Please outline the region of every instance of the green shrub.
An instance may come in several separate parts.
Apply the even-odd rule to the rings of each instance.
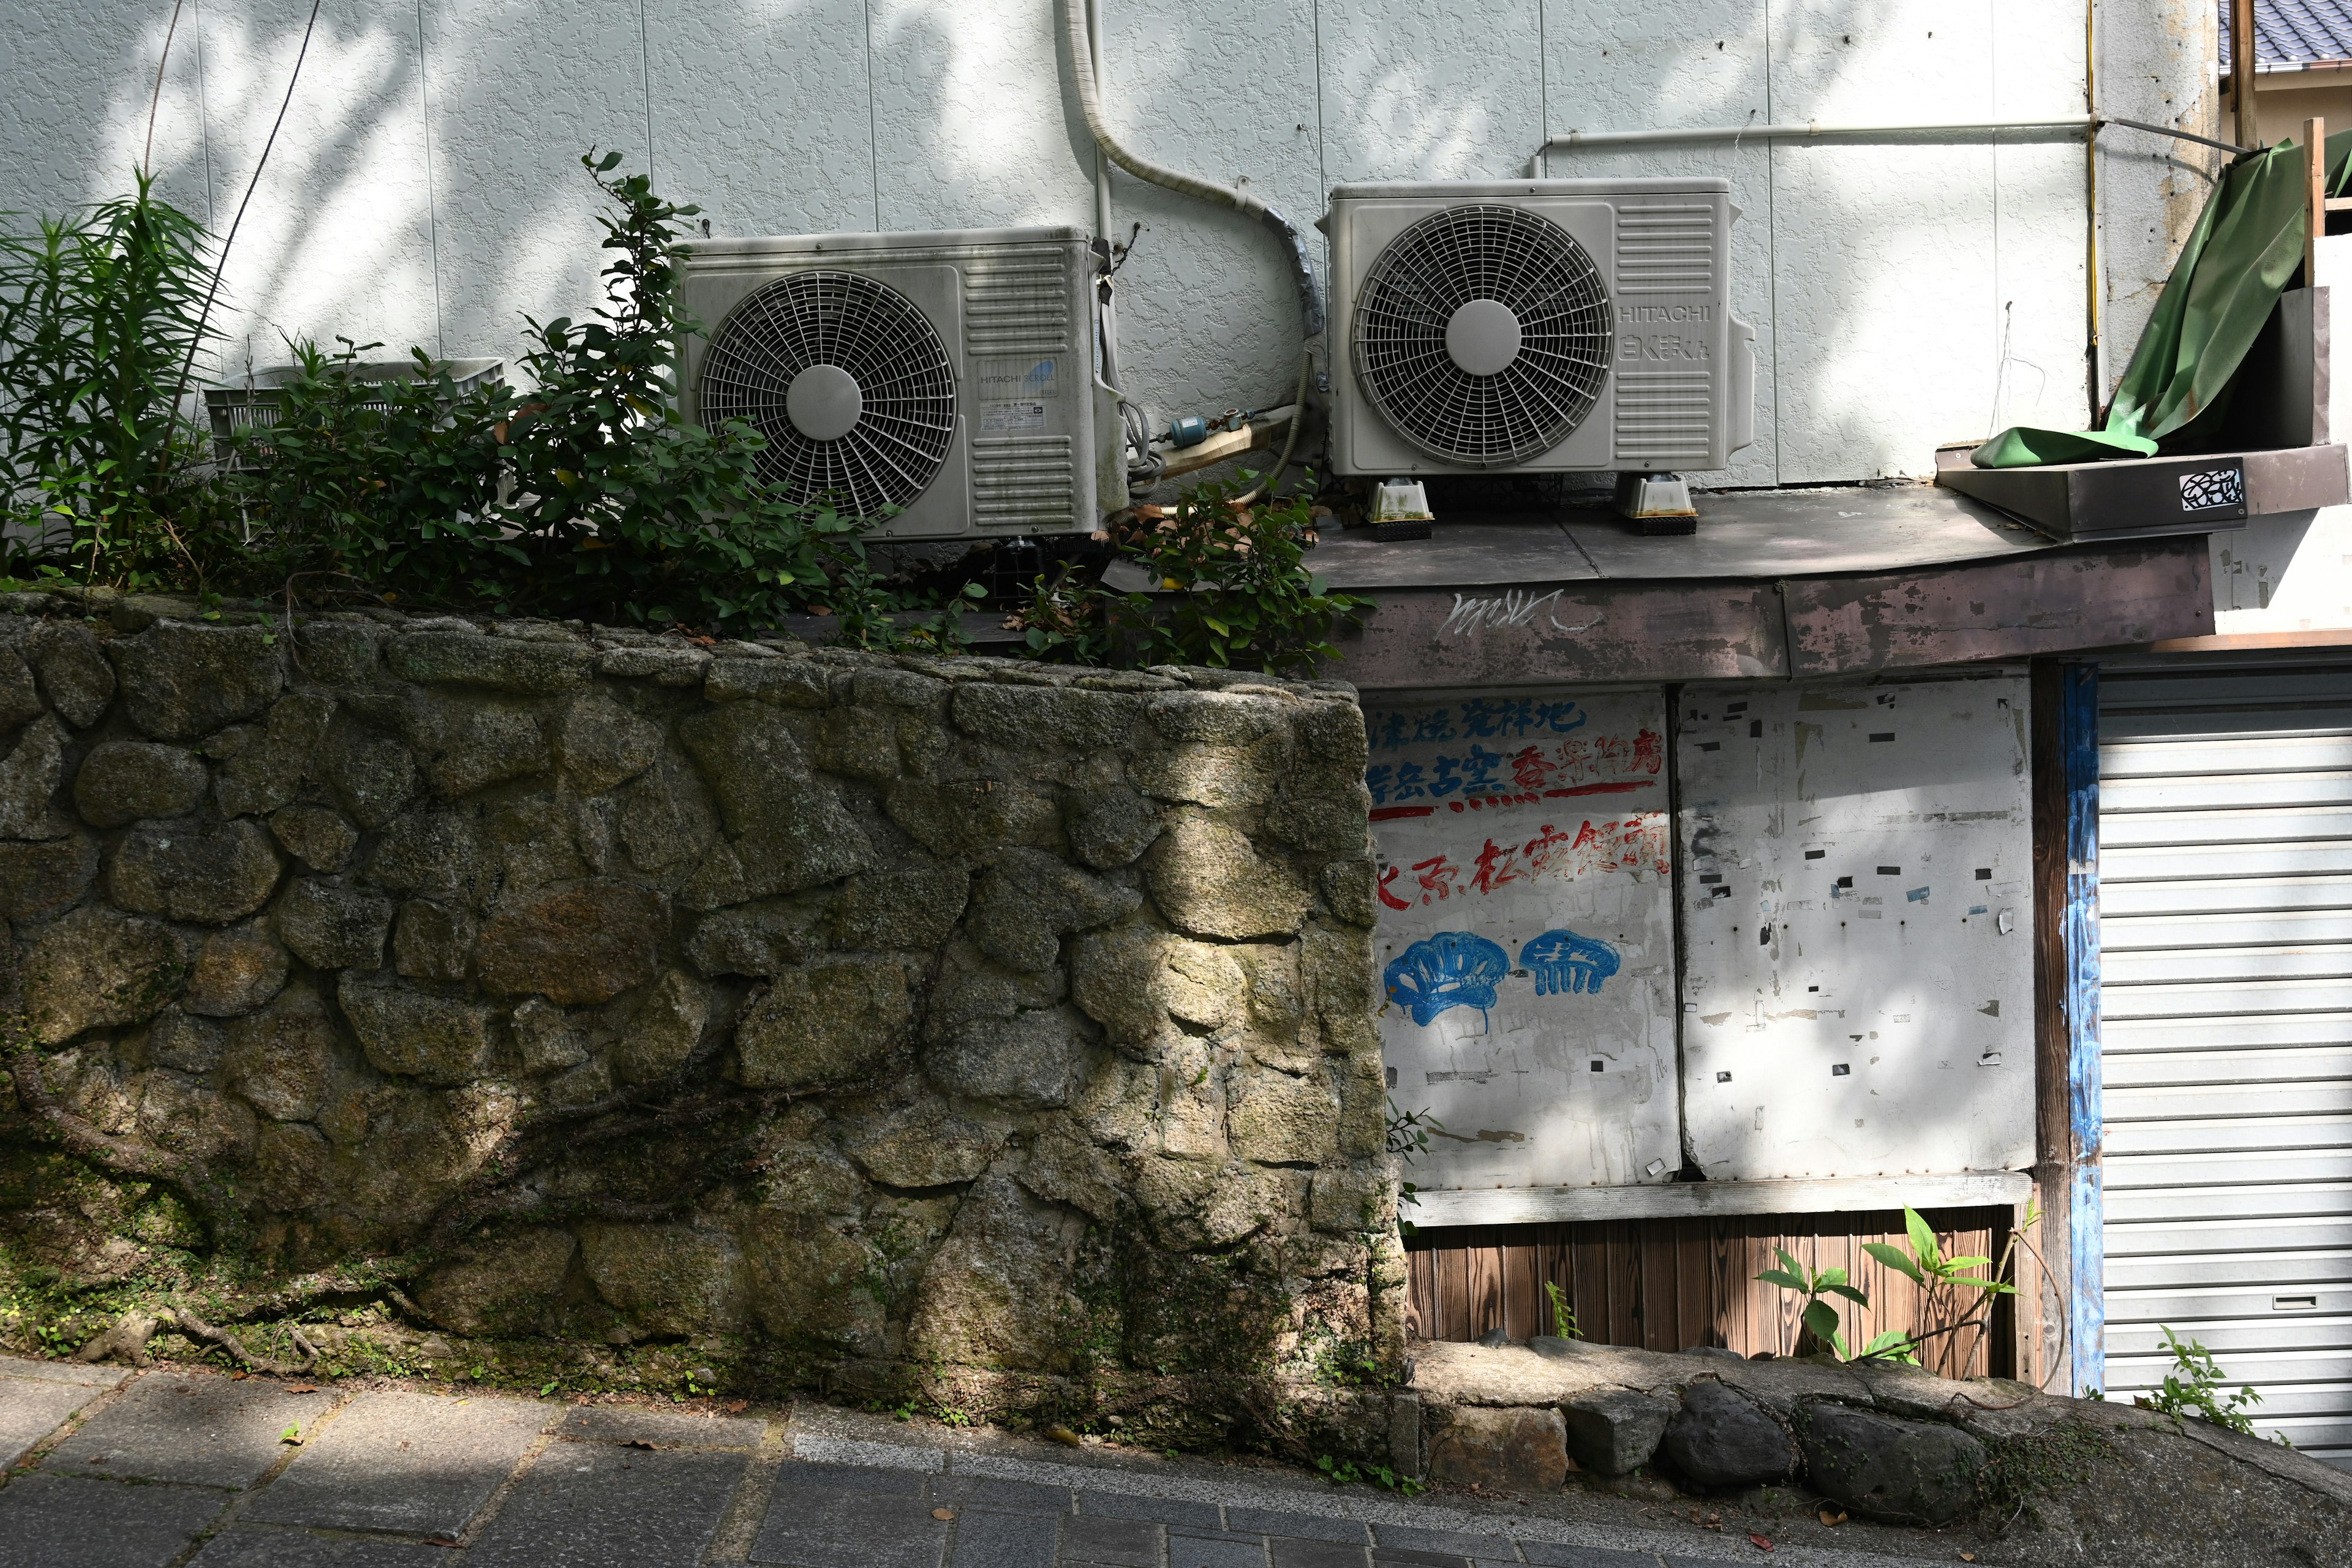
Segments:
[[[141,172],[132,195],[39,223],[32,235],[0,235],[0,509],[17,529],[41,542],[29,551],[90,581],[144,587],[203,577],[205,557],[221,549],[218,509],[199,471],[206,446],[179,409],[191,374],[213,335],[203,319],[209,278],[204,230],[194,219],[154,196],[150,177]]]
[[[1119,543],[1120,553],[1141,568],[1165,592],[1119,594],[1066,574],[1051,583],[1040,576],[1015,619],[1033,655],[1089,664],[1121,662],[1255,667],[1270,673],[1304,673],[1340,656],[1331,637],[1372,607],[1369,600],[1333,592],[1303,561],[1315,534],[1310,485],[1288,498],[1247,500],[1235,483],[1209,481],[1186,489],[1164,516],[1144,516]]]

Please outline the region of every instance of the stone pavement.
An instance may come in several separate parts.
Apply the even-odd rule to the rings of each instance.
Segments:
[[[1491,1568],[1510,1563],[1571,1568],[1674,1568],[1760,1557],[1746,1541],[1657,1534],[1540,1518],[1499,1517],[1364,1490],[1051,1462],[843,1436],[824,1423],[376,1388],[359,1391],[165,1368],[145,1372],[0,1359],[0,1568],[681,1568],[718,1563],[812,1568]],[[1782,1548],[1770,1561],[1839,1568],[1890,1568],[1901,1559],[1854,1552]]]

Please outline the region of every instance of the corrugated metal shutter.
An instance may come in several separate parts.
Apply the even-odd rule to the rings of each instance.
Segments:
[[[2261,1391],[2256,1429],[2352,1468],[2352,668],[2275,663],[2249,667],[2102,672],[2100,857],[2104,1011],[2106,1368],[2111,1398],[2153,1387],[2169,1368],[2159,1326],[2203,1342],[2230,1378]]]

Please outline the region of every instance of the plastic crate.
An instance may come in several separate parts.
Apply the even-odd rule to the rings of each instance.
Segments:
[[[254,371],[245,382],[205,389],[205,397],[218,461],[233,465],[237,455],[234,438],[246,432],[277,424],[283,388],[299,376],[299,365],[275,365]],[[459,397],[501,376],[502,359],[465,359],[439,363],[437,368],[446,369]],[[358,362],[349,366],[349,374],[362,384],[382,385],[415,382],[420,374],[414,359],[398,361]],[[389,402],[362,404],[364,407],[388,409]]]

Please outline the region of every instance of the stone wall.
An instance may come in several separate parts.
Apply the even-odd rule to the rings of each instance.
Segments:
[[[0,885],[21,1007],[10,1054],[21,1106],[0,1129],[0,1244],[71,1277],[106,1279],[174,1248],[239,1258],[268,1280],[369,1265],[438,1334],[614,1345],[677,1339],[735,1356],[730,1373],[883,1394],[917,1387],[971,1412],[1115,1412],[1210,1435],[1279,1390],[1349,1384],[1401,1366],[1400,1283],[1373,986],[1362,721],[1349,689],[1189,670],[1095,674],[984,658],[932,659],[376,612],[209,625],[187,604],[14,596],[0,622]]]

